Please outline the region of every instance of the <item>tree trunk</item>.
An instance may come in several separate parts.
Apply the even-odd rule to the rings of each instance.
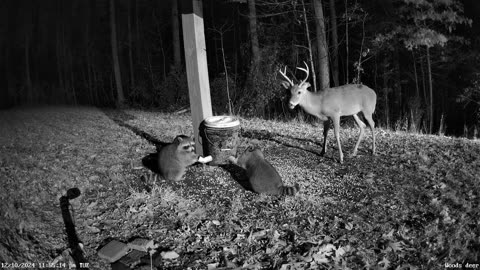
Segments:
[[[139,2],[141,1],[135,1],[135,45],[134,43],[135,48],[136,62],[142,64],[140,65],[144,65],[144,62],[142,58],[143,56],[141,55],[143,48],[143,42],[140,30],[141,26],[140,21],[140,16],[139,11],[140,7]],[[138,83],[142,83],[141,79]]]
[[[56,58],[58,81],[58,85],[60,92],[66,93],[65,92],[65,84],[63,75],[62,58],[62,51],[61,32],[61,28],[60,24],[57,24],[56,45]]]
[[[422,89],[424,101],[424,104],[428,104],[428,100],[426,90],[426,78],[425,73],[424,60],[421,56],[420,59],[420,66],[422,78]]]
[[[128,4],[127,14],[128,34],[128,55],[129,59],[130,79],[130,88],[133,89],[135,85],[134,67],[133,60],[133,47],[132,49],[133,44],[132,39],[133,39],[132,30],[132,21],[131,16],[132,18],[131,12],[132,14],[131,1],[133,0],[127,0]]]
[[[250,67],[251,72],[257,70],[255,69],[259,66],[260,60],[260,51],[258,38],[257,25],[257,21],[255,4],[255,0],[248,0],[249,14],[250,39],[251,39],[252,58],[251,69]]]
[[[318,55],[319,71],[320,90],[324,89],[329,87],[329,72],[328,55],[328,51],[325,32],[324,18],[322,5],[321,0],[313,0],[315,15],[315,20],[317,40]]]
[[[173,47],[174,65],[176,70],[180,70],[181,66],[180,42],[179,31],[178,9],[178,7],[177,0],[172,0],[172,5],[171,9],[172,13],[171,16],[172,30],[172,39]]]
[[[28,31],[26,31],[25,36],[25,48],[24,52],[25,62],[25,75],[27,90],[27,100],[30,102],[34,101],[33,100],[33,89],[31,77],[30,68],[30,55],[29,50],[30,50],[29,46],[30,40]]]
[[[400,57],[398,51],[395,51],[394,56],[394,75],[393,77],[395,81],[394,87],[394,113],[397,113],[396,118],[394,115],[394,119],[398,120],[402,120],[403,114],[402,92],[401,80],[400,71]]]
[[[307,39],[309,56],[310,59],[311,71],[313,82],[313,86],[314,92],[317,92],[318,91],[317,86],[315,69],[314,65],[312,49],[311,45],[311,41],[309,28],[308,23],[306,11],[305,7],[304,0],[302,0],[303,14],[306,31],[306,35]]]
[[[110,0],[110,17],[111,39],[111,44],[113,64],[114,74],[117,91],[117,106],[122,106],[125,100],[122,85],[121,75],[120,68],[118,53],[117,39],[116,34],[116,28],[115,11],[114,0]]]
[[[92,82],[90,70],[91,63],[90,54],[90,47],[89,49],[90,41],[90,26],[91,14],[90,1],[86,1],[85,32],[84,40],[85,58],[85,69],[84,73],[85,87],[87,89],[88,93],[88,103],[90,104],[94,104],[93,94],[92,89]]]
[[[335,4],[335,0],[330,0],[330,13],[331,31],[332,47],[333,45],[331,61],[332,65],[332,76],[334,84],[334,86],[338,86],[339,84],[339,73],[338,52],[338,43],[337,24],[336,13]]]
[[[346,52],[345,69],[346,73],[345,77],[345,81],[348,85],[349,81],[349,37],[348,24],[349,20],[348,13],[348,0],[345,0],[345,46]]]
[[[416,97],[419,101],[420,100],[420,96],[419,87],[417,71],[416,64],[416,60],[415,55],[413,49],[412,51],[413,65],[414,75],[416,90]]]
[[[385,105],[384,112],[385,118],[386,128],[389,128],[390,126],[389,115],[389,105],[388,94],[389,90],[388,83],[388,71],[387,73],[388,61],[386,56],[384,59],[384,66],[383,79],[384,99],[384,107]]]
[[[15,100],[16,95],[15,95],[11,85],[13,80],[11,79],[12,75],[12,73],[11,69],[9,65],[10,61],[10,47],[6,40],[4,42],[4,47],[5,51],[3,63],[4,65],[4,73],[6,81],[5,85],[6,89],[6,94],[9,99],[3,99],[4,101],[4,105],[16,105],[16,98]]]
[[[74,70],[73,59],[72,50],[69,50],[69,57],[70,75],[71,89],[73,97],[73,104],[76,105],[78,104],[77,97],[77,95],[75,85]]]
[[[211,42],[213,43],[214,51],[214,53],[208,55],[211,55],[208,57],[214,57],[215,63],[215,70],[216,72],[219,68],[220,64],[217,53],[219,51],[216,39],[213,39]],[[214,11],[215,6],[214,4],[210,4],[209,14],[210,14],[211,25],[215,26],[216,24],[215,17],[216,15]],[[210,64],[210,61],[209,62]]]
[[[433,91],[432,74],[431,69],[430,52],[429,48],[427,45],[426,52],[427,62],[428,76],[429,90],[430,96],[429,115],[430,120],[429,125],[429,133],[432,134],[433,128]]]

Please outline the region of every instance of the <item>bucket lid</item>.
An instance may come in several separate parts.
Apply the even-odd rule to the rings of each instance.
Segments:
[[[205,125],[206,127],[219,128],[226,128],[238,126],[240,125],[240,122],[236,117],[223,115],[224,116],[212,116],[205,119]]]

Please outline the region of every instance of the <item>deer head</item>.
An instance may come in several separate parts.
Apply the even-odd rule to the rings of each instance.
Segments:
[[[302,68],[298,67],[296,68],[306,73],[306,76],[304,80],[303,80],[298,84],[294,84],[292,80],[287,77],[286,72],[286,66],[284,70],[285,71],[279,70],[280,74],[288,81],[282,81],[282,86],[288,90],[290,90],[291,98],[290,96],[289,105],[290,109],[292,109],[296,107],[299,103],[302,103],[304,97],[304,93],[309,90],[306,89],[311,86],[310,83],[306,82],[309,76],[309,68],[305,61],[304,64],[306,68]]]

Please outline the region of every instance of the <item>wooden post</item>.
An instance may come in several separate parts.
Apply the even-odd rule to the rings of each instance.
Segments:
[[[182,0],[181,4],[182,12],[182,19],[185,59],[189,92],[189,97],[197,154],[203,155],[203,151],[201,139],[199,132],[201,122],[206,118],[212,116],[212,111],[206,52],[202,6],[202,0]]]

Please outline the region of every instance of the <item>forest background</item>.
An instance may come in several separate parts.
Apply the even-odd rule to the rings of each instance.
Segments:
[[[348,83],[364,83],[377,92],[377,109],[373,119],[382,127],[415,132],[477,137],[480,126],[480,20],[480,2],[473,0],[297,0],[203,0],[207,56],[213,110],[215,114],[228,113],[272,119],[287,119],[298,117],[298,113],[287,109],[288,94],[280,85],[281,78],[278,71],[286,65],[289,76],[302,79],[303,73],[294,68],[306,62],[315,75],[310,78],[313,91]],[[188,89],[184,65],[181,18],[181,1],[137,0],[58,0],[44,1],[23,0],[0,2],[0,108],[29,104],[61,104],[134,107],[172,112],[188,107]]]

